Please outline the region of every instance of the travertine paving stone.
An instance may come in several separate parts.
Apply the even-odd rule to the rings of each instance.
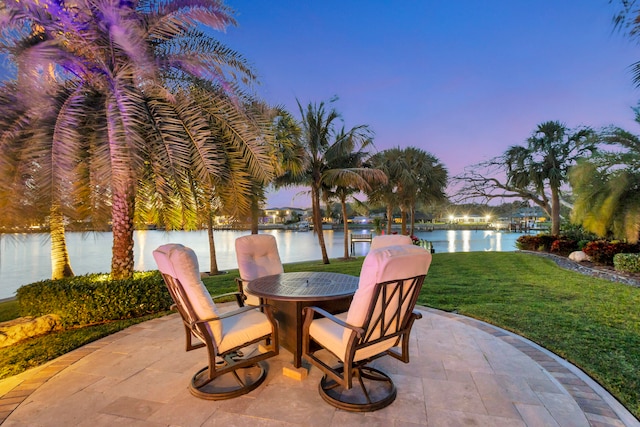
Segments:
[[[398,390],[398,397],[392,405],[376,412],[360,414],[337,410],[324,402],[316,390],[322,374],[312,367],[307,377],[301,381],[282,375],[282,368],[290,364],[292,356],[284,349],[279,356],[268,361],[268,374],[264,384],[250,394],[226,401],[206,401],[191,396],[187,387],[193,373],[206,364],[205,349],[186,353],[184,347],[184,330],[178,316],[174,315],[145,322],[81,348],[27,373],[0,382],[0,424],[4,426],[143,426],[147,427],[190,426],[362,426],[429,427],[448,426],[605,426],[620,427],[640,426],[637,421],[605,392],[578,370],[533,343],[487,324],[450,313],[421,308],[425,317],[415,323],[411,338],[411,361],[408,365],[388,357],[377,360],[375,365],[391,375]]]

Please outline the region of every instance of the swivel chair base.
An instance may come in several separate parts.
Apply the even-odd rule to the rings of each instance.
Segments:
[[[391,404],[395,399],[397,395],[397,390],[390,377],[383,372],[374,368],[366,366],[356,367],[351,389],[346,389],[334,380],[329,378],[325,375],[319,385],[319,392],[321,396],[325,401],[333,406],[347,411],[358,412],[365,412],[379,410]],[[340,367],[335,370],[342,373],[344,367]]]
[[[210,380],[208,377],[208,366],[201,369],[193,376],[190,386],[190,392],[196,397],[209,400],[223,400],[237,397],[250,392],[258,387],[265,380],[267,372],[262,361],[255,364],[226,373]]]

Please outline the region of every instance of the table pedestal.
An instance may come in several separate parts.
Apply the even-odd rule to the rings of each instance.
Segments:
[[[293,301],[273,300],[267,299],[267,303],[275,307],[276,311],[274,315],[279,324],[279,334],[280,346],[293,353],[293,364],[296,369],[302,367],[302,327],[303,321],[302,308],[309,306],[317,306],[333,314],[344,312],[348,310],[353,296],[348,296],[343,298],[323,301]]]

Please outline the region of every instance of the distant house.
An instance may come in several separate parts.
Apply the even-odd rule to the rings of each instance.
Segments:
[[[285,207],[283,208],[270,208],[264,210],[264,215],[260,221],[264,224],[283,224],[293,222],[295,222],[306,219],[309,215],[308,214],[307,209],[296,208],[290,207]]]
[[[459,223],[463,224],[474,223],[485,223],[491,219],[487,216],[483,216],[475,214],[471,214],[469,215],[450,215],[448,218],[449,223]]]

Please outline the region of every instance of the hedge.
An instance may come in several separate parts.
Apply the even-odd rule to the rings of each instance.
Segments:
[[[640,273],[640,254],[636,253],[619,253],[613,256],[613,261],[614,267],[616,271],[619,271],[631,273]]]
[[[139,317],[148,314],[169,310],[172,300],[158,271],[150,272],[135,272],[133,279],[117,280],[110,280],[108,274],[91,274],[62,279],[41,281],[20,287],[16,293],[21,316],[39,316],[47,314],[55,314],[59,315],[65,327],[76,325],[84,325],[108,321]]]

